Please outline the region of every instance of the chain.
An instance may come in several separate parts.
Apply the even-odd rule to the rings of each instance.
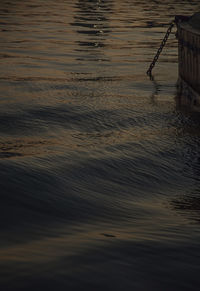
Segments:
[[[147,75],[151,76],[152,70],[154,67],[159,57],[161,52],[162,52],[163,48],[165,45],[171,32],[173,27],[175,23],[175,21],[172,21],[165,35],[164,39],[163,39],[159,48],[151,64],[150,65],[148,70],[147,71]]]

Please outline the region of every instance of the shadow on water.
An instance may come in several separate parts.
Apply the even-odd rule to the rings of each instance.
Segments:
[[[179,78],[177,81],[177,86],[176,99],[175,97],[176,103],[176,109],[186,113],[190,113],[188,112],[195,114],[195,112],[197,113],[196,116],[198,116],[200,112],[199,94],[193,90],[190,86],[179,77]]]
[[[156,102],[156,97],[158,96],[161,86],[162,85],[158,83],[160,82],[157,82],[155,77],[153,76],[155,75],[151,75],[149,78],[152,83],[153,87],[152,94],[150,97],[150,100],[152,104],[155,104]]]
[[[200,223],[200,191],[198,185],[200,178],[200,144],[199,140],[200,136],[200,117],[199,106],[195,106],[194,96],[187,94],[181,94],[180,89],[178,85],[175,96],[175,119],[170,124],[176,128],[176,134],[177,142],[178,144],[180,139],[184,138],[184,143],[180,146],[182,146],[182,161],[184,165],[185,172],[183,172],[183,176],[190,178],[191,186],[187,185],[192,189],[189,191],[182,191],[182,193],[176,194],[169,202],[170,208],[175,211],[180,215],[186,218],[187,220],[195,222]],[[153,91],[150,97],[151,102],[154,104],[159,92],[162,88],[162,84],[156,81],[155,77],[151,75],[150,79],[153,85]],[[180,79],[176,82],[179,83]]]
[[[177,85],[177,92],[175,98],[176,109],[178,118],[177,127],[177,136],[181,138],[186,136],[182,153],[182,158],[185,165],[185,169],[187,169],[187,174],[182,174],[191,177],[192,185],[188,187],[192,190],[181,193],[183,194],[174,195],[176,196],[170,201],[171,208],[179,214],[183,216],[191,221],[200,222],[200,191],[198,186],[200,179],[200,140],[199,142],[200,134],[200,117],[199,106],[196,106],[193,96],[189,94],[185,95],[180,92],[180,89]]]

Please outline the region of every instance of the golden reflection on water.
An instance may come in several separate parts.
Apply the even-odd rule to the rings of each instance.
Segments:
[[[48,154],[50,150],[48,150],[48,146],[52,145],[53,143],[52,144],[53,140],[49,141],[46,139],[39,139],[32,137],[29,138],[27,137],[25,138],[16,138],[4,139],[0,141],[0,158],[12,158],[28,156],[41,155]],[[53,144],[57,143],[55,139]]]
[[[161,138],[167,138],[170,136],[174,136],[174,134],[182,134],[178,133],[176,128],[157,129],[153,129],[141,128],[135,128],[130,134],[130,131],[125,129],[123,130],[107,130],[102,132],[98,131],[89,133],[82,133],[77,131],[71,130],[67,130],[67,134],[64,130],[60,130],[60,136],[58,139],[56,136],[45,139],[35,137],[17,138],[4,139],[0,141],[0,158],[18,158],[28,156],[46,156],[50,154],[56,154],[58,150],[62,151],[66,151],[73,152],[74,150],[79,151],[86,151],[86,153],[89,149],[96,150],[100,150],[113,145],[113,144],[121,146],[124,144],[136,143],[139,144],[145,141],[151,143]],[[167,143],[162,145],[162,150],[170,149],[171,145]],[[119,148],[119,155],[121,150]]]

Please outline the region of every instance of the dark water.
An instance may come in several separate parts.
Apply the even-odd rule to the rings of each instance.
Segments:
[[[0,13],[1,44],[0,57],[1,66],[0,71],[0,189],[1,195],[0,290],[149,290],[168,291],[199,290],[200,279],[200,119],[198,114],[180,107],[176,97],[177,65],[177,43],[174,31],[154,71],[154,81],[150,81],[145,73],[173,16],[177,14],[189,15],[200,9],[199,0],[159,1],[114,0],[34,1],[1,0]]]

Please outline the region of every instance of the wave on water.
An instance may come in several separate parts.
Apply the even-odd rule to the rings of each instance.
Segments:
[[[2,0],[0,10],[1,51],[0,88],[0,192],[1,201],[0,284],[4,291],[47,290],[152,290],[197,291],[199,284],[199,181],[200,158],[199,145],[199,114],[181,106],[177,96],[176,83],[178,75],[177,43],[174,30],[154,70],[154,77],[151,81],[146,75],[146,70],[151,62],[169,24],[175,15],[189,15],[200,9],[199,1],[173,0],[162,1],[128,0],[124,2],[116,0],[70,1],[28,1]]]

